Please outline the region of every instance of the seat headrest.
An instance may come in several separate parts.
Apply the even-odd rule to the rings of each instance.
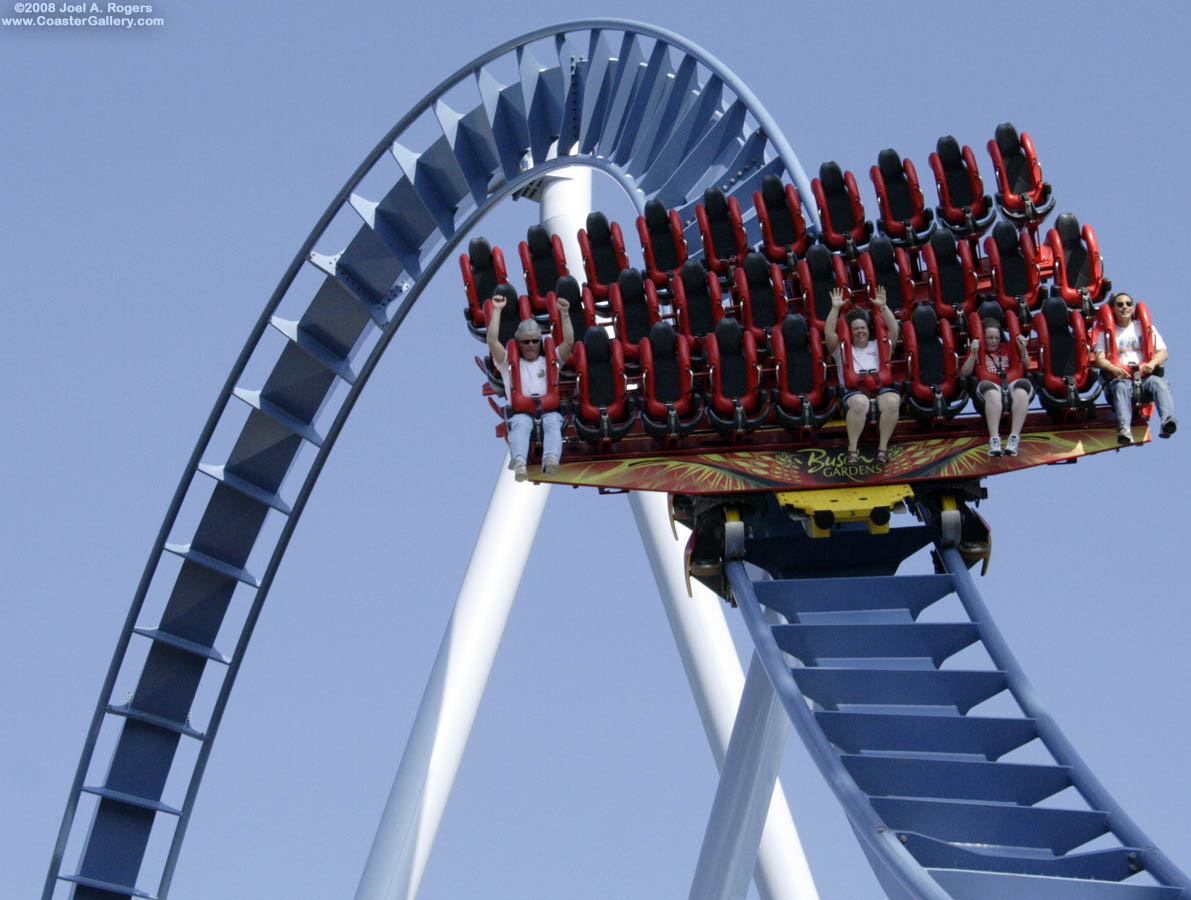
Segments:
[[[518,293],[514,287],[506,282],[497,286],[494,291],[494,296],[498,296],[504,299],[514,307],[514,312],[519,300]]]
[[[997,126],[995,134],[995,140],[1003,156],[1015,155],[1021,152],[1019,136],[1013,124],[1006,122]]]
[[[761,191],[765,203],[769,207],[782,206],[786,203],[785,188],[781,178],[775,174],[769,173],[762,178]]]
[[[728,205],[723,191],[718,188],[713,186],[706,189],[704,193],[703,202],[705,210],[710,217],[715,218],[727,215],[728,211]]]
[[[1006,320],[1005,311],[995,299],[987,299],[980,303],[977,310],[977,316],[982,321],[986,318],[993,318],[998,322],[1003,331],[1006,325]]]
[[[1046,298],[1042,305],[1042,313],[1052,337],[1059,331],[1067,331],[1069,324],[1069,310],[1064,300],[1058,296]]]
[[[953,235],[948,229],[937,229],[931,237],[931,245],[937,257],[941,256],[949,259],[955,257],[957,252],[957,245]]]
[[[938,333],[938,317],[934,309],[927,303],[918,303],[911,315],[911,322],[919,339],[934,338]]]
[[[629,268],[620,272],[617,279],[618,287],[624,302],[640,302],[644,300],[645,296],[644,282],[640,271],[634,268]]]
[[[830,249],[821,244],[814,244],[808,250],[805,259],[812,273],[822,274],[831,271],[832,267],[832,259],[833,255]]]
[[[897,179],[903,176],[902,162],[896,150],[888,148],[881,151],[878,156],[878,166],[882,176],[886,179]]]
[[[945,165],[957,163],[962,160],[962,152],[955,137],[950,135],[946,135],[939,138],[936,147],[936,151],[940,159]]]
[[[589,214],[586,219],[586,231],[589,238],[601,243],[611,239],[611,233],[609,224],[607,219],[603,213],[597,211]]]
[[[572,276],[566,275],[558,278],[554,289],[557,296],[567,299],[569,303],[574,304],[581,302],[581,291],[578,281]]]
[[[751,250],[746,255],[742,265],[749,285],[758,284],[769,281],[770,271],[769,261],[761,254]]]
[[[869,245],[868,251],[875,268],[879,270],[887,270],[893,268],[895,256],[893,245],[885,235],[877,235],[872,238]]]
[[[667,211],[663,204],[656,199],[650,199],[645,206],[644,215],[648,228],[652,231],[664,230],[669,228],[669,220]]]
[[[734,354],[740,351],[742,340],[742,332],[739,322],[732,318],[725,317],[720,320],[715,331],[717,343],[722,354]]]
[[[790,313],[784,319],[781,326],[781,330],[787,352],[805,350],[809,344],[809,326],[805,317],[797,313]]]
[[[527,244],[534,257],[552,256],[553,248],[549,234],[542,225],[532,225],[527,232]]]
[[[842,190],[845,185],[843,173],[839,165],[834,161],[824,162],[820,167],[819,174],[820,181],[823,187],[828,191],[835,191]]]
[[[684,288],[688,294],[698,294],[707,292],[708,286],[706,271],[698,260],[689,259],[682,265],[681,276]]]
[[[1074,247],[1081,239],[1081,228],[1078,219],[1072,213],[1063,213],[1057,219],[1055,225],[1056,230],[1064,247]]]
[[[1017,229],[1010,223],[1002,220],[998,222],[994,228],[993,235],[995,243],[1002,254],[1011,253],[1016,253],[1019,246],[1019,237]]]
[[[604,328],[589,328],[585,334],[583,339],[586,355],[589,363],[596,362],[604,362],[610,359],[610,340]]]
[[[492,265],[492,252],[489,244],[485,238],[481,237],[475,237],[470,240],[468,247],[468,255],[472,265],[475,268],[486,268]]]
[[[651,326],[648,336],[652,350],[657,357],[669,357],[675,354],[677,346],[677,336],[672,326],[666,322],[658,321]]]

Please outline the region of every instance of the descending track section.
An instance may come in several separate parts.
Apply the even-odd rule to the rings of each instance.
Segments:
[[[747,201],[765,174],[775,173],[798,185],[809,211],[809,183],[790,147],[750,91],[714,57],[683,38],[652,26],[613,20],[591,20],[544,28],[498,46],[448,77],[406,115],[363,161],[305,240],[251,332],[218,397],[170,503],[130,607],[90,726],[45,882],[43,900],[71,891],[76,900],[166,896],[215,735],[259,614],[299,517],[332,447],[371,372],[426,284],[462,238],[495,204],[556,169],[581,164],[601,170],[621,185],[640,209],[652,198],[681,211],[693,230],[693,205],[711,185]],[[752,242],[760,236],[752,212],[746,226]]]
[[[843,806],[872,867],[890,898],[956,898],[960,900],[1153,900],[1191,897],[1191,882],[1131,821],[1094,777],[1042,707],[988,613],[958,548],[940,539],[939,516],[923,506],[924,524],[873,535],[864,527],[837,531],[832,538],[811,538],[774,507],[729,533],[724,573],[766,669],[794,725]],[[903,558],[935,541],[935,574],[894,575]],[[773,580],[753,579],[746,561],[766,570]],[[778,612],[787,623],[770,625],[762,607]]]

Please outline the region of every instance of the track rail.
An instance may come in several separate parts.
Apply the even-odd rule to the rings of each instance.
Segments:
[[[348,416],[382,354],[426,285],[461,240],[497,203],[553,169],[582,164],[607,172],[640,208],[655,196],[693,224],[693,205],[711,184],[746,201],[768,172],[795,182],[812,217],[808,178],[776,125],[748,88],[712,55],[676,34],[636,22],[592,19],[543,28],[502,44],[455,71],[404,116],[361,163],[311,231],[251,330],[186,463],[129,608],[86,738],[46,877],[43,900],[69,882],[76,900],[167,896],[211,747],[263,605],[306,502]],[[80,846],[77,870],[63,872],[64,854],[73,837]],[[355,233],[344,245],[323,246],[345,225]],[[469,91],[473,102],[461,113],[447,105]],[[149,854],[150,838],[164,833],[165,853]],[[194,722],[196,701],[211,703],[204,721]],[[88,820],[79,811],[85,797],[98,798]],[[182,510],[199,509],[196,525],[182,523]],[[317,273],[313,290],[298,275],[310,267]],[[230,453],[216,452],[220,435],[230,437]],[[755,216],[746,213],[750,239],[758,238]],[[127,697],[114,696],[119,683],[134,684]],[[517,73],[508,84],[497,79],[498,69]],[[262,382],[249,380],[248,371],[268,371]],[[180,801],[164,796],[184,784]],[[161,607],[145,602],[161,593]]]
[[[937,539],[938,530],[926,524],[875,535],[857,529],[849,546],[854,559],[886,560],[885,573],[854,577],[855,566],[810,567],[824,555],[795,527],[773,516],[754,521],[739,558],[726,563],[725,573],[761,659],[795,727],[842,806],[880,882],[890,898],[985,900],[998,898],[1124,900],[1191,898],[1191,882],[1139,829],[1093,775],[1043,707],[991,617],[957,548],[936,543],[934,556],[941,571],[923,575],[894,575],[901,558]],[[948,621],[919,621],[922,611],[954,595],[963,614]],[[775,580],[752,580],[745,559],[767,569]],[[788,624],[770,625],[761,607],[779,612]],[[963,663],[952,667],[944,663],[963,650]],[[897,551],[887,554],[879,544],[899,541]],[[976,709],[988,701],[995,712]]]

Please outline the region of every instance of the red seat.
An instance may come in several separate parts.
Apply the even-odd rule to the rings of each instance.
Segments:
[[[642,407],[640,416],[643,429],[655,439],[671,446],[695,429],[702,417],[702,405],[699,397],[695,392],[689,341],[686,335],[676,332],[667,322],[657,322],[652,327],[648,336],[641,341],[640,348],[642,372]]]
[[[820,239],[829,249],[845,252],[850,259],[855,259],[861,246],[867,243],[873,232],[873,225],[865,220],[865,214],[854,175],[850,171],[842,172],[837,162],[829,161],[820,165],[819,176],[812,181],[812,189],[818,208],[821,227]]]
[[[1042,174],[1033,143],[1028,133],[1022,131],[1020,138],[1012,123],[1003,123],[997,126],[994,138],[987,143],[996,174],[999,188],[996,197],[997,203],[1006,216],[1018,222],[1038,223],[1053,209],[1055,200],[1050,185],[1042,180]]]
[[[720,283],[716,275],[707,271],[700,262],[688,259],[681,268],[679,275],[673,282],[674,295],[673,302],[676,317],[677,329],[691,340],[693,352],[701,352],[707,336],[713,333],[717,324],[724,316]]]
[[[520,381],[520,351],[516,340],[511,340],[505,345],[512,386],[505,386],[511,412],[539,416],[543,412],[558,410],[560,403],[560,393],[558,383],[558,375],[559,369],[554,341],[550,336],[543,336],[542,353],[547,363],[547,392],[542,395],[533,396],[523,393]],[[535,427],[535,440],[540,440],[538,423]]]
[[[769,405],[760,388],[760,367],[757,360],[756,346],[752,336],[735,319],[724,318],[717,324],[714,337],[706,342],[709,368],[708,417],[713,429],[735,442],[740,441],[769,417]]]
[[[661,318],[655,285],[651,280],[644,279],[638,270],[629,267],[620,273],[615,283],[610,288],[610,305],[616,337],[622,346],[625,360],[635,364],[639,358],[639,343],[649,332],[650,327]]]
[[[735,270],[734,279],[735,293],[740,305],[740,319],[759,346],[767,345],[767,334],[786,317],[787,305],[783,276],[777,264],[769,262],[761,253],[749,252],[741,265]]]
[[[808,249],[806,257],[799,261],[797,268],[801,296],[799,305],[811,324],[822,334],[825,329],[825,321],[831,310],[830,291],[838,286],[843,290],[846,298],[850,297],[849,281],[845,264],[841,256],[834,254],[823,245],[815,245]]]
[[[827,367],[821,335],[802,314],[792,313],[784,317],[780,327],[773,330],[771,338],[772,356],[775,371],[774,412],[778,422],[788,431],[799,436],[805,436],[829,419],[835,407],[835,386],[827,382]]]
[[[859,264],[868,290],[868,299],[870,304],[878,287],[885,287],[887,305],[899,320],[904,320],[914,303],[914,290],[912,280],[912,268],[909,255],[903,247],[894,247],[887,237],[879,235],[871,240],[868,247],[860,256]]]
[[[762,248],[770,260],[792,271],[800,257],[804,255],[811,241],[802,212],[800,196],[792,184],[782,182],[779,176],[771,173],[763,176],[761,190],[754,192],[753,197],[762,236]]]
[[[659,289],[666,289],[687,259],[688,252],[681,221],[676,210],[667,211],[660,201],[654,199],[646,202],[644,215],[637,217],[637,228],[645,264],[645,272]]]
[[[937,314],[962,329],[967,315],[975,310],[977,303],[977,275],[970,248],[966,241],[957,241],[950,231],[937,230],[922,252],[927,273],[929,296]]]
[[[498,340],[502,343],[508,343],[521,321],[532,317],[530,304],[527,295],[518,295],[512,285],[506,283],[497,286],[494,295],[500,295],[507,301],[502,313]],[[491,298],[484,301],[483,308],[484,325],[486,330],[492,316]]]
[[[581,438],[605,450],[622,438],[633,427],[635,416],[628,404],[624,359],[620,343],[609,338],[605,330],[595,327],[588,331],[582,343],[576,343],[572,352],[577,377],[574,407],[574,427]]]
[[[703,202],[696,204],[696,214],[704,250],[704,258],[707,268],[722,276],[727,276],[732,266],[739,265],[748,251],[748,246],[740,209],[735,197],[727,198],[717,186],[705,189]]]
[[[998,316],[991,316],[999,319],[1003,333],[1008,333],[1008,340],[1001,342],[1009,359],[1008,365],[1002,373],[988,363],[986,343],[983,338],[984,331],[979,311],[972,311],[968,316],[968,331],[970,338],[980,338],[980,343],[973,375],[977,382],[986,381],[1001,385],[1006,388],[1027,375],[1029,361],[1021,357],[1017,339],[1022,333],[1018,317],[1015,312],[1003,310],[997,305]],[[1010,407],[1007,403],[1003,409],[1007,415],[1010,411]],[[982,411],[982,404],[977,393],[978,408]]]
[[[1038,308],[1040,295],[1039,288],[1039,271],[1034,243],[1028,232],[1019,232],[1010,222],[1002,221],[995,226],[991,235],[985,239],[984,246],[990,263],[993,286],[997,300],[1003,308],[1016,311],[1023,321],[1027,319],[1031,311]]]
[[[468,305],[465,312],[470,330],[482,340],[487,321],[483,305],[493,294],[498,285],[508,283],[504,257],[499,247],[492,248],[486,239],[477,236],[469,242],[468,252],[460,255],[459,259]]]
[[[1041,308],[1033,317],[1032,326],[1039,340],[1039,396],[1043,406],[1054,418],[1061,421],[1086,417],[1104,385],[1089,367],[1089,347],[1083,318],[1080,311],[1069,308],[1061,297],[1050,297],[1043,301]]]
[[[995,209],[990,198],[984,194],[984,187],[972,148],[965,144],[961,150],[955,138],[949,135],[938,138],[935,152],[930,154],[929,161],[935,177],[939,201],[937,209],[939,219],[957,235],[974,239],[985,232],[995,220]]]
[[[1057,218],[1055,225],[1047,234],[1047,243],[1052,252],[1055,264],[1054,273],[1055,286],[1059,294],[1069,306],[1080,309],[1086,318],[1092,318],[1092,303],[1101,299],[1111,291],[1111,282],[1103,278],[1103,262],[1099,252],[1096,236],[1090,225],[1084,225],[1081,230],[1078,219],[1072,214],[1064,213]]]
[[[610,285],[614,283],[620,272],[629,266],[620,227],[614,222],[610,224],[602,212],[592,212],[587,216],[586,227],[578,231],[578,239],[584,263],[587,284],[596,300],[603,301],[607,299]]]
[[[951,323],[946,319],[940,318],[931,304],[923,303],[913,309],[902,332],[906,353],[908,376],[905,394],[909,411],[919,423],[927,427],[936,428],[955,416],[967,402],[967,394],[962,388],[957,373],[958,366]]]
[[[878,222],[878,229],[893,241],[904,246],[916,247],[928,239],[935,226],[933,212],[925,207],[924,196],[919,184],[915,166],[908,158],[903,160],[893,148],[887,148],[878,154],[878,163],[870,168],[870,176],[876,191],[881,216]]]
[[[546,294],[553,290],[559,278],[568,274],[562,241],[558,235],[550,236],[543,226],[535,225],[528,228],[527,239],[519,244],[519,254],[523,268],[527,290],[532,309],[538,314],[546,312]]]

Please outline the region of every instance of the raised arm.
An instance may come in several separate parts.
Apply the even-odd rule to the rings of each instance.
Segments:
[[[556,301],[562,324],[562,342],[556,351],[557,360],[559,365],[565,365],[569,358],[574,344],[574,332],[572,322],[569,315],[569,302],[566,298],[559,296]]]
[[[824,323],[826,347],[829,355],[835,353],[840,344],[837,328],[839,313],[844,303],[844,296],[841,288],[837,287],[830,291],[829,296],[832,307]]]
[[[969,351],[962,364],[959,371],[960,376],[967,377],[973,374],[977,360],[981,341],[979,338],[974,338],[969,345]]]
[[[889,339],[891,348],[897,344],[899,336],[899,327],[896,317],[887,305],[887,296],[884,286],[878,286],[875,291],[874,304],[879,311],[884,321]]]
[[[498,367],[503,366],[506,361],[506,351],[499,341],[501,315],[508,301],[497,292],[490,300],[492,312],[491,319],[487,328],[486,340],[494,365]]]

